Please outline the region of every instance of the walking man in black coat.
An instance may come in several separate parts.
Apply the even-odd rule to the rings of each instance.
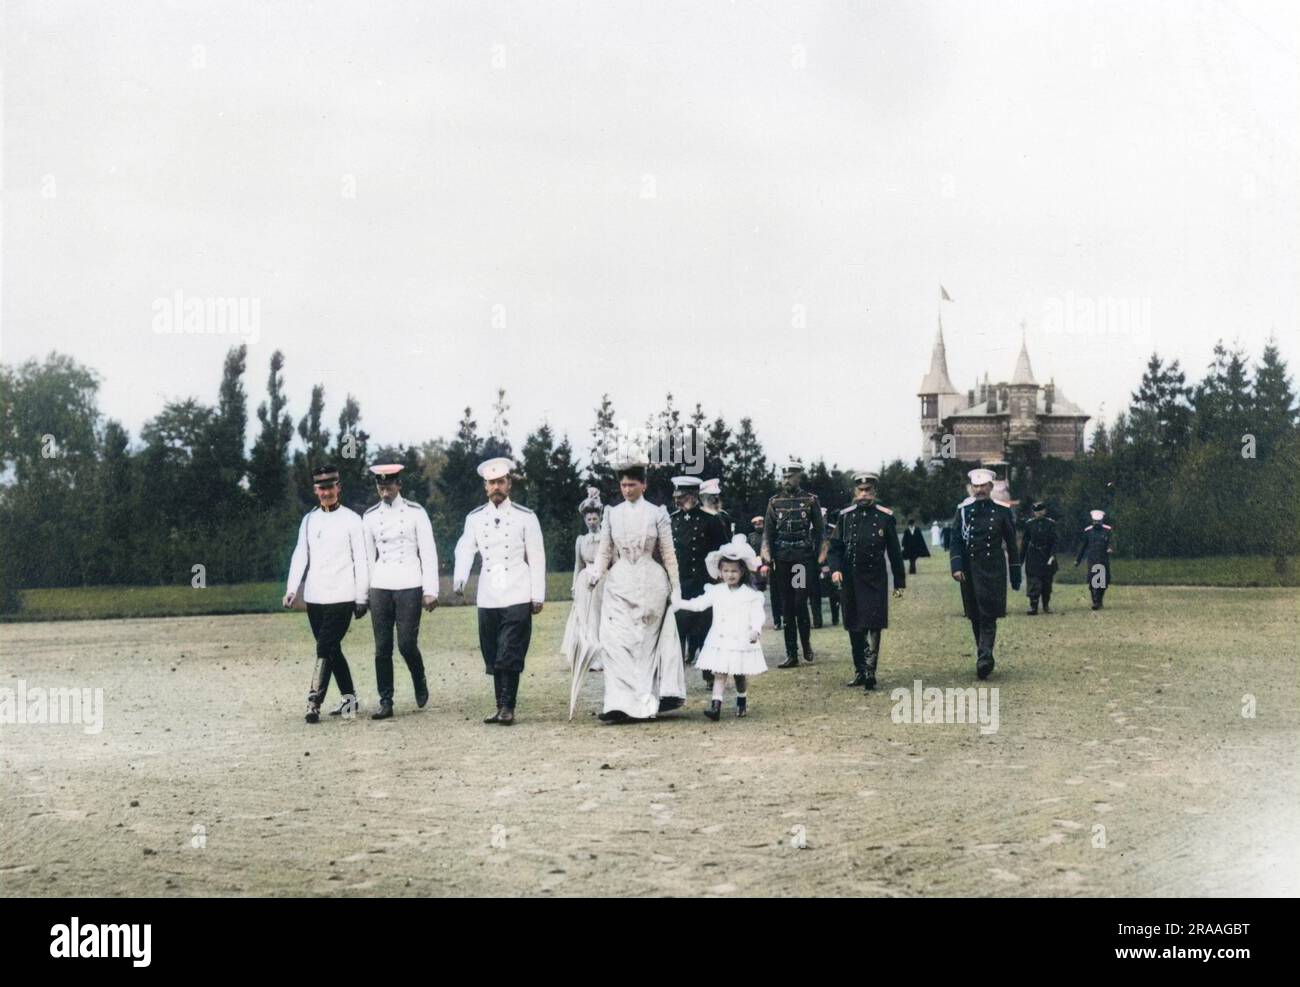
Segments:
[[[1091,610],[1102,610],[1105,591],[1109,587],[1111,579],[1110,556],[1114,551],[1112,543],[1113,538],[1111,526],[1104,523],[1105,511],[1093,509],[1090,513],[1092,524],[1082,532],[1081,539],[1075,564],[1076,568],[1086,556],[1089,564],[1088,581],[1092,601]]]
[[[850,638],[855,674],[848,687],[861,687],[869,691],[875,687],[882,630],[887,627],[891,571],[894,597],[902,597],[906,582],[894,516],[890,510],[875,503],[877,475],[868,471],[855,474],[854,502],[839,513],[838,520],[829,538],[827,558],[832,574],[832,581],[841,592],[845,626]]]
[[[808,601],[808,580],[819,578],[818,569],[823,558],[824,524],[818,497],[800,488],[803,468],[799,461],[793,459],[783,469],[782,489],[770,498],[765,515],[762,548],[762,562],[772,568],[772,581],[780,601],[787,658],[778,668],[793,668],[799,665],[798,645],[802,645],[804,660],[811,664],[815,657],[811,646]]]
[[[926,541],[926,537],[917,524],[915,517],[909,519],[907,527],[902,535],[901,542],[902,557],[908,561],[908,574],[916,574],[917,570],[916,563],[918,558],[930,556]]]
[[[673,477],[675,503],[677,507],[669,516],[680,577],[681,593],[684,599],[692,599],[704,593],[704,586],[715,581],[706,570],[707,555],[729,542],[731,535],[722,519],[701,509],[699,497],[700,479],[689,476]],[[686,664],[694,664],[712,625],[712,609],[699,612],[679,610],[674,614]]]
[[[1013,590],[1019,591],[1021,570],[1017,548],[1014,518],[1010,505],[992,500],[994,477],[993,471],[981,468],[970,471],[971,496],[959,504],[954,518],[950,546],[950,562],[952,578],[959,583],[965,615],[970,620],[977,651],[976,669],[978,678],[987,679],[995,665],[994,650],[997,618],[1005,617],[1008,575]]]
[[[1025,523],[1021,551],[1021,561],[1024,566],[1029,602],[1028,615],[1037,615],[1040,596],[1041,597],[1043,614],[1050,613],[1050,602],[1053,586],[1054,575],[1058,568],[1055,556],[1057,535],[1055,522],[1047,516],[1046,504],[1040,501],[1033,504],[1034,517]]]

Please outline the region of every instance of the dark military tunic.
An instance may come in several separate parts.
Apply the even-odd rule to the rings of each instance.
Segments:
[[[705,585],[714,581],[708,575],[705,562],[707,555],[730,541],[730,534],[725,524],[719,516],[709,514],[697,506],[689,511],[675,510],[669,515],[678,565],[682,597],[688,600],[702,594]]]
[[[842,510],[829,539],[828,560],[831,570],[843,574],[840,586],[845,629],[851,631],[882,629],[888,627],[888,604],[891,570],[895,588],[904,588],[906,579],[895,520],[889,509],[876,505],[854,504]]]
[[[788,656],[795,654],[797,633],[807,658],[811,657],[808,588],[811,580],[819,579],[818,557],[824,536],[824,522],[818,497],[801,489],[791,492],[783,488],[769,500],[765,516],[763,543],[773,561],[771,580],[773,601],[779,608]]]
[[[707,573],[706,558],[709,553],[723,546],[731,537],[722,519],[703,511],[698,505],[690,510],[676,510],[669,515],[678,565],[682,598],[691,599],[703,594],[705,585],[714,581]],[[712,609],[699,612],[680,610],[674,616],[685,659],[692,662],[703,646],[712,623]]]
[[[960,585],[965,615],[972,620],[1006,617],[1008,569],[1012,588],[1018,590],[1020,583],[1020,566],[1013,513],[1010,507],[990,499],[971,498],[959,505],[954,518],[950,546],[951,572],[964,572],[964,580]]]
[[[1021,554],[1021,559],[1026,575],[1040,579],[1052,576],[1058,569],[1055,557],[1057,535],[1055,522],[1049,517],[1032,517],[1025,523]]]
[[[1110,586],[1110,551],[1112,539],[1112,527],[1101,522],[1096,522],[1083,530],[1076,559],[1076,565],[1086,557],[1089,565],[1089,580],[1094,566],[1103,565],[1105,570],[1105,585]]]

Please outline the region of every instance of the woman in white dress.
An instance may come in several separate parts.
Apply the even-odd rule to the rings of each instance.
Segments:
[[[561,648],[571,671],[590,650],[589,669],[598,672],[603,667],[599,654],[599,636],[602,586],[598,583],[594,585],[583,575],[585,570],[595,563],[600,537],[599,533],[603,508],[597,487],[587,487],[588,496],[578,507],[586,528],[585,533],[577,537],[574,549],[574,573],[572,587],[572,605],[566,625]]]
[[[767,667],[760,641],[765,619],[763,594],[750,585],[752,574],[759,566],[759,560],[744,534],[735,535],[730,543],[706,555],[705,565],[710,576],[723,579],[721,583],[705,585],[703,594],[690,600],[674,601],[674,608],[698,612],[712,608],[713,622],[697,660],[697,667],[713,674],[713,695],[706,716],[715,721],[720,718],[725,687],[729,676],[735,679],[738,717],[747,716],[747,677],[765,672]]]
[[[603,662],[604,702],[600,719],[607,724],[649,720],[684,703],[687,688],[675,620],[666,619],[671,599],[680,599],[680,585],[670,523],[665,508],[645,501],[646,473],[644,464],[622,464],[617,471],[624,501],[605,510],[596,560],[585,572],[592,586],[603,577],[599,646]]]

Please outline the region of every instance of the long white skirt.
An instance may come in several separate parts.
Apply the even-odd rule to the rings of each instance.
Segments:
[[[608,570],[602,595],[599,642],[604,665],[604,712],[619,710],[631,717],[645,719],[657,716],[661,697],[686,698],[686,684],[679,639],[675,620],[666,618],[671,587],[666,570],[647,554],[633,562],[623,557]]]
[[[601,615],[604,578],[594,586],[588,582],[585,570],[578,575],[573,593],[573,602],[566,624],[561,649],[571,671],[588,652],[592,652],[589,668],[593,671],[599,671],[604,667],[599,651],[600,613]]]

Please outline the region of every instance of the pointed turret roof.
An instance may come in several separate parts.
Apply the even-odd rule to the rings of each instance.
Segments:
[[[958,393],[949,378],[946,363],[946,351],[942,331],[942,322],[940,316],[938,330],[933,348],[931,367],[921,383],[918,395],[937,394],[954,394]]]
[[[1022,345],[1013,376],[1010,382],[1010,386],[1023,385],[1030,385],[1037,386],[1030,364],[1026,341],[1022,333]]]

